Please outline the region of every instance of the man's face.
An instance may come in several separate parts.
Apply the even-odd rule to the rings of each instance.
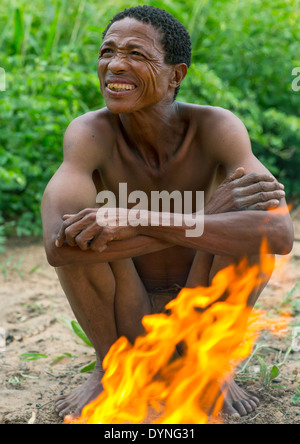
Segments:
[[[114,113],[131,113],[153,105],[165,98],[173,100],[174,89],[170,88],[170,82],[174,71],[173,66],[165,63],[165,52],[160,41],[160,32],[152,26],[130,18],[126,18],[113,24],[106,35],[100,50],[97,70],[100,82],[100,88],[108,108]]]

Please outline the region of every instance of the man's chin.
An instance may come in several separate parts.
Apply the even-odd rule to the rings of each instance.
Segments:
[[[109,111],[114,114],[125,114],[132,113],[133,111],[132,107],[116,105],[107,104],[106,102],[106,106]]]
[[[110,100],[105,100],[106,106],[110,112],[111,112],[114,114],[127,114],[137,111],[137,107],[132,103],[125,103],[125,101],[119,101],[119,103],[114,102]]]

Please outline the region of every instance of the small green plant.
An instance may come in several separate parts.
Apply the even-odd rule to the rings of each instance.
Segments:
[[[258,360],[260,367],[260,379],[261,383],[265,386],[269,386],[273,380],[277,378],[279,376],[280,372],[279,368],[275,365],[269,366],[266,363],[263,359],[263,358],[258,355],[253,356]]]
[[[90,341],[77,321],[70,321],[67,317],[63,316],[61,318],[64,324],[68,326],[73,332],[81,341],[81,343],[91,348],[93,347]],[[28,361],[35,361],[41,359],[50,358],[49,355],[32,352],[28,352],[20,355],[23,360]],[[51,366],[56,364],[63,359],[67,357],[70,358],[75,358],[71,353],[64,353],[61,355],[52,358]],[[92,371],[95,367],[96,361],[95,361],[82,368],[79,373],[84,373]]]
[[[298,387],[297,392],[292,398],[291,401],[293,404],[298,405],[300,404],[300,387]]]
[[[287,292],[286,296],[282,299],[281,306],[284,307],[291,307],[293,316],[297,316],[300,312],[300,284],[298,281],[291,290]]]
[[[83,330],[80,325],[77,321],[72,321],[71,324],[72,329],[75,334],[83,341],[83,343],[89,347],[93,347],[90,341]]]
[[[20,355],[21,358],[25,361],[34,361],[42,359],[50,358],[50,356],[49,355],[31,352],[27,353],[25,353]],[[54,365],[61,361],[62,359],[67,358],[75,358],[71,353],[67,353],[67,352],[59,356],[54,357],[50,365]],[[21,376],[30,378],[29,376],[23,375]]]
[[[72,321],[71,323],[71,327],[73,331],[83,342],[83,343],[89,347],[93,347],[90,341],[86,335],[77,321]],[[96,363],[96,361],[95,361],[84,367],[80,370],[80,373],[84,373],[89,372],[94,370]]]
[[[266,350],[273,351],[273,349],[263,344],[257,344],[254,349],[252,353],[244,364],[237,373],[237,377],[242,380],[254,378],[257,379],[257,373],[252,374],[249,370],[250,364],[253,360],[257,361],[259,365],[259,379],[263,385],[268,387],[280,374],[280,368],[286,363],[287,359],[293,349],[291,345],[286,352],[282,361],[275,364],[269,365],[265,362],[264,357],[261,350]]]
[[[19,355],[26,361],[30,361],[42,359],[48,358],[49,356],[45,354],[33,353],[26,353]]]
[[[65,316],[61,316],[63,321],[75,334],[82,342],[82,343],[91,348],[93,348],[93,347],[89,339],[77,321],[71,321],[67,318]],[[96,364],[96,360],[80,370],[80,373],[84,373],[89,372],[94,370]]]
[[[66,358],[74,358],[74,356],[70,353],[63,353],[63,355],[58,356],[54,358],[54,359],[51,363],[51,365],[55,365],[63,359]]]
[[[14,377],[11,377],[8,381],[9,384],[13,386],[17,387],[21,386],[22,382],[17,376],[12,376]]]
[[[23,263],[25,258],[25,257],[24,253],[15,263],[15,255],[12,255],[2,263],[0,265],[0,270],[5,277],[7,276],[8,272],[14,271],[17,272],[20,277],[23,277],[23,273],[21,269]]]

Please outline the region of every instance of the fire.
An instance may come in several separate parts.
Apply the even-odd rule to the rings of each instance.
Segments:
[[[214,279],[210,287],[199,287],[195,289],[183,289],[176,299],[168,304],[169,314],[158,314],[145,317],[143,323],[146,333],[143,337],[138,337],[133,345],[123,336],[112,346],[103,363],[105,374],[102,380],[104,390],[97,399],[85,407],[79,420],[68,416],[65,423],[107,424],[142,423],[150,420],[154,424],[206,424],[210,417],[216,417],[221,410],[225,394],[222,390],[224,384],[234,372],[240,363],[249,356],[261,330],[278,326],[278,320],[266,319],[264,312],[254,311],[247,304],[251,292],[262,285],[262,273],[272,274],[275,258],[262,253],[262,265],[249,266],[247,260],[243,260],[238,266],[231,266],[220,272]],[[184,352],[179,356],[175,357],[178,344],[182,345]],[[287,327],[287,318],[280,325],[280,329]],[[264,245],[263,253],[267,252]]]

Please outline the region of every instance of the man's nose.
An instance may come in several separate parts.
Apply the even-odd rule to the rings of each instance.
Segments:
[[[126,71],[126,70],[128,67],[127,59],[125,55],[121,54],[116,54],[111,60],[108,67],[111,71],[115,73],[120,72]]]

